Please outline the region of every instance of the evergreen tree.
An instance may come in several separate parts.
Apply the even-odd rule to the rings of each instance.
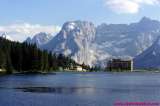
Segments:
[[[45,71],[49,69],[48,59],[48,55],[47,51],[44,51],[43,54],[43,62],[44,66],[43,67],[43,71]]]
[[[6,60],[4,52],[3,53],[2,49],[0,49],[0,67],[1,69],[5,68],[6,64]]]
[[[40,61],[37,48],[36,49],[36,45],[34,45],[32,50],[31,53],[31,59],[32,57],[31,64],[31,69],[34,70],[38,70],[39,68],[39,63]]]
[[[13,67],[10,59],[11,59],[9,55],[10,54],[7,54],[6,59],[6,65],[5,69],[6,69],[8,74],[12,73],[13,71]]]

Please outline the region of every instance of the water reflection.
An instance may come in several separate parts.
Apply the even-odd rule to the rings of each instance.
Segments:
[[[52,93],[65,94],[80,93],[78,94],[85,93],[83,94],[87,93],[90,93],[95,91],[96,89],[97,88],[87,87],[21,87],[17,88],[13,88],[24,92],[40,93]]]
[[[128,86],[124,87],[126,86],[105,87],[106,88],[100,87],[101,88],[97,87],[43,87],[45,86],[37,87],[24,87],[8,88],[0,87],[0,89],[13,89],[23,92],[40,93],[49,93],[66,94],[74,94],[72,93],[81,94],[91,94],[102,93],[106,94],[110,93],[115,94],[116,92],[116,94],[120,93],[127,94],[133,94],[131,95],[143,93],[145,94],[146,93],[152,93],[152,94],[156,92],[159,92],[160,90],[160,89],[159,85],[155,86],[138,86],[134,85],[136,86]]]
[[[90,73],[80,74],[82,73],[75,74],[77,73],[58,73],[55,75],[18,75],[4,76],[0,77],[0,106],[18,106],[22,105],[23,106],[111,106],[117,101],[160,101],[160,74],[154,73],[156,74],[144,73]]]

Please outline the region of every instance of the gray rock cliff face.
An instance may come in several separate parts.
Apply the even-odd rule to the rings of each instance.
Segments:
[[[80,63],[84,63],[90,65],[95,64],[96,61],[98,57],[98,51],[96,51],[96,49],[94,45],[96,30],[96,29],[92,23],[91,22],[83,21],[73,21],[71,22],[66,22],[63,26],[61,31],[49,42],[45,45],[42,46],[43,49],[46,49],[55,53],[62,53],[68,56],[71,56],[76,62]]]
[[[40,47],[41,49],[45,49],[54,53],[61,53],[72,57],[76,62],[80,63],[84,63],[90,65],[104,64],[104,66],[107,59],[115,57],[126,58],[133,58],[138,55],[139,55],[151,46],[156,40],[160,34],[160,22],[155,20],[152,20],[146,17],[145,17],[140,20],[140,21],[136,23],[126,24],[109,24],[109,25],[104,23],[96,27],[95,27],[93,23],[85,21],[70,21],[65,23],[62,27],[61,31],[54,37],[50,40],[47,40],[45,44],[40,43]],[[37,43],[37,39],[33,41]]]
[[[44,32],[39,32],[41,33],[37,33],[32,39],[29,37],[25,40],[25,42],[33,44],[36,44],[39,48],[42,44],[43,45],[49,42],[53,37],[51,34],[48,34]]]
[[[160,37],[156,38],[158,39],[153,43],[154,44],[142,53],[139,55],[135,57],[134,62],[134,67],[137,68],[160,68]]]

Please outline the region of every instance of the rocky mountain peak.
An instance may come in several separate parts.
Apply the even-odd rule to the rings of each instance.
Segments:
[[[144,17],[140,20],[139,24],[138,22],[136,28],[137,26],[140,30],[141,28],[148,31],[149,31],[153,30],[158,29],[160,28],[160,22],[156,20],[153,20],[149,18],[145,17]]]
[[[45,45],[41,47],[44,48],[55,53],[63,53],[63,54],[71,56],[73,59],[79,63],[83,63],[92,65],[93,60],[95,60],[95,57],[93,53],[94,53],[92,49],[92,41],[93,43],[95,39],[96,29],[92,23],[91,22],[83,21],[69,21],[64,24],[60,32],[49,42]],[[91,57],[92,55],[92,59]]]
[[[15,41],[8,35],[7,34],[5,31],[4,33],[2,33],[1,37],[2,37],[8,40],[13,41]]]
[[[140,21],[141,22],[146,22],[153,21],[149,18],[144,16]]]
[[[83,38],[90,40],[94,39],[95,37],[95,31],[96,33],[95,29],[94,24],[90,22],[84,21],[68,21],[70,22],[66,22],[63,26],[61,31],[59,32],[62,33],[57,35],[61,35],[65,40],[67,37],[80,38],[82,39]]]
[[[139,55],[135,57],[134,61],[135,65],[134,63],[135,68],[159,68],[160,66],[159,62],[160,63],[159,57],[160,59],[160,36],[159,36],[156,41],[151,45],[153,46],[151,46],[144,51],[144,52]]]
[[[35,34],[33,38],[28,37],[25,42],[27,42],[33,44],[37,44],[38,47],[44,44],[49,43],[47,42],[53,38],[54,37],[50,34],[48,34],[44,32],[39,32],[41,33],[37,33],[36,36]]]

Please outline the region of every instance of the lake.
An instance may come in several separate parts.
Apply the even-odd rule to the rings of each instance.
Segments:
[[[57,73],[56,75],[52,74],[44,75],[25,75],[21,74],[13,75],[0,76],[0,106],[113,106],[117,102],[160,102],[160,73],[143,73],[139,72],[125,73],[101,73]]]

